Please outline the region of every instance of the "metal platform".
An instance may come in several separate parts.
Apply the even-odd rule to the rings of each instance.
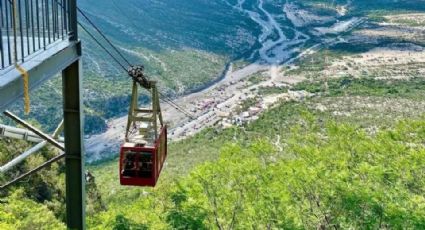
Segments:
[[[26,57],[20,64],[29,74],[29,85],[30,89],[34,89],[50,78],[56,75],[68,66],[80,58],[81,54],[81,47],[80,42],[74,42],[66,40],[59,40],[49,45],[44,49],[38,51]],[[12,65],[0,70],[0,110],[3,111],[10,104],[23,96],[23,81],[20,72]],[[8,61],[5,57],[6,64]]]
[[[23,80],[20,72],[16,69],[16,65],[19,65],[29,73],[29,90],[33,89],[60,72],[68,66],[75,62],[81,55],[81,47],[79,43],[76,39],[70,39],[74,34],[69,5],[70,1],[48,1],[42,3],[38,1],[32,0],[23,2],[19,1],[0,0],[0,111],[2,111],[10,104],[23,95]]]

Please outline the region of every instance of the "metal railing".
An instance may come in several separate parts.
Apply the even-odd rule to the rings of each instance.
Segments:
[[[69,10],[69,0],[0,0],[0,65],[0,69],[4,69],[15,64],[24,62],[27,57],[41,50],[45,50],[50,45],[60,40],[68,39],[70,30],[68,8]]]

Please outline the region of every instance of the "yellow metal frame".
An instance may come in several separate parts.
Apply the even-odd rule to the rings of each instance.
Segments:
[[[161,129],[163,126],[163,120],[160,105],[159,96],[155,81],[149,81],[151,87],[147,90],[149,90],[151,94],[151,107],[145,108],[139,107],[138,100],[139,95],[138,90],[138,83],[135,81],[133,81],[132,93],[128,118],[125,136],[125,141],[130,143],[131,133],[131,128],[137,128],[138,130],[139,139],[143,140],[149,138],[149,134],[154,133],[155,141],[158,137],[158,120]],[[143,123],[148,126],[146,127],[139,126]]]

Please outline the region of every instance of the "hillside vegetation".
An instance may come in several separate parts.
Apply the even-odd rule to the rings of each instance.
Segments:
[[[423,144],[425,119],[422,115],[424,88],[418,86],[415,99],[411,97],[409,92],[402,90],[396,93],[391,89],[394,85],[401,89],[410,85],[409,81],[397,81],[392,84],[381,81],[370,84],[361,80],[352,82],[345,87],[329,87],[329,93],[310,100],[283,104],[263,114],[260,119],[244,127],[219,130],[209,129],[191,138],[171,144],[169,157],[165,171],[161,177],[159,186],[154,189],[141,189],[118,186],[117,162],[104,163],[92,169],[109,210],[89,218],[92,227],[99,229],[123,224],[154,229],[169,228],[194,229],[217,229],[261,227],[298,229],[329,228],[410,228],[419,229],[423,227],[424,202],[423,189],[425,150]],[[356,100],[379,104],[386,100],[401,109],[369,107],[348,106],[347,102]],[[326,111],[317,109],[319,105],[328,107]],[[415,108],[419,110],[415,113],[405,112]],[[418,79],[416,84],[423,84],[424,80]],[[297,87],[307,88],[306,83]],[[361,85],[360,96],[356,91]],[[316,84],[310,84],[308,88],[314,88]],[[338,85],[339,80],[329,85]]]
[[[425,107],[423,103],[424,87],[411,87],[412,82],[400,80],[392,82],[378,81],[353,80],[344,87],[337,87],[345,80],[334,80],[327,92],[321,91],[319,83],[301,84],[297,86],[322,95],[305,101],[284,103],[266,112],[256,121],[244,127],[220,130],[208,129],[193,137],[170,145],[170,156],[158,187],[154,189],[144,189],[119,186],[117,162],[113,161],[88,167],[96,179],[95,190],[91,184],[89,190],[88,222],[90,229],[207,229],[250,228],[254,226],[261,228],[311,229],[316,228],[403,228],[420,229],[424,227],[425,201],[424,193],[425,149],[422,143],[425,137],[425,117],[421,114]],[[60,165],[38,175],[41,179],[31,178],[30,183],[22,189],[16,187],[1,199],[0,224],[6,229],[23,229],[27,226],[50,226],[54,229],[63,229],[61,209],[52,209],[52,202],[63,199],[63,179],[53,182],[63,172]],[[357,108],[344,102],[358,100],[379,103],[382,99],[399,106],[403,109],[382,111],[379,116],[371,115],[380,111],[380,107]],[[55,198],[40,199],[29,194],[44,194],[39,190],[32,191],[31,185],[42,185],[41,181],[48,181],[49,190],[59,189]],[[25,146],[3,144],[4,148],[18,149]],[[51,211],[39,218],[35,216],[48,207]],[[24,167],[30,167],[38,156],[33,156]],[[425,80],[417,79],[415,84],[420,86]],[[318,109],[318,105],[326,105],[328,110]],[[418,109],[415,113],[407,112],[414,108]],[[340,115],[349,112],[354,115]],[[399,91],[392,90],[396,85]]]
[[[153,188],[126,187],[119,185],[118,159],[105,159],[87,167],[87,224],[89,229],[283,229],[425,229],[425,65],[423,28],[417,23],[425,15],[417,12],[425,10],[423,0],[352,0],[315,0],[295,1],[296,6],[322,16],[339,14],[347,8],[347,16],[368,17],[368,21],[358,29],[341,35],[334,43],[323,45],[316,51],[292,64],[283,66],[275,80],[280,84],[259,87],[257,96],[241,102],[238,113],[248,110],[261,97],[280,95],[284,93],[301,92],[306,96],[282,99],[260,114],[256,120],[226,128],[215,125],[187,138],[169,143],[167,160],[157,186]],[[135,0],[117,1],[81,0],[81,5],[130,57],[132,61],[145,63],[150,76],[160,81],[161,90],[170,95],[181,95],[202,86],[219,76],[228,61],[237,60],[233,68],[240,69],[256,60],[248,58],[257,45],[258,26],[243,15],[228,10],[226,3],[237,4],[238,0],[215,1]],[[0,191],[0,229],[65,229],[65,208],[64,163],[59,162],[6,191]],[[88,40],[84,83],[86,134],[90,135],[107,129],[106,121],[127,112],[130,84]],[[34,118],[50,131],[61,118],[60,102],[61,95],[60,78],[54,78],[47,83],[48,87],[34,92],[32,123]],[[48,147],[30,157],[13,171],[0,176],[0,185],[59,153]],[[30,146],[27,142],[0,139],[0,165],[5,163]],[[250,75],[246,87],[268,81],[271,73],[264,71]],[[273,14],[280,13],[283,1],[269,0],[263,6]],[[257,1],[245,0],[248,10],[255,10]],[[312,38],[300,51],[315,43],[317,38]],[[129,9],[129,18],[122,17],[122,9]],[[181,13],[182,23],[174,20]],[[301,28],[307,34],[311,28]],[[143,102],[149,99],[142,95]]]

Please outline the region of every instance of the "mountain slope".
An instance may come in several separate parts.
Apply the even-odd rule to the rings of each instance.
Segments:
[[[312,229],[321,225],[329,227],[356,228],[410,227],[420,229],[424,222],[422,215],[424,211],[422,167],[425,158],[423,146],[419,144],[423,139],[423,114],[425,94],[424,88],[411,86],[425,84],[422,77],[411,82],[405,81],[371,81],[355,80],[348,83],[344,79],[331,81],[328,94],[298,102],[286,102],[266,112],[256,121],[243,127],[236,127],[228,129],[209,129],[195,136],[170,145],[168,162],[156,189],[145,189],[118,186],[117,161],[107,162],[91,168],[99,183],[99,187],[109,211],[90,217],[91,226],[113,226],[119,223],[119,218],[124,217],[129,224],[155,229],[182,228],[195,229],[216,229],[232,225],[245,228],[247,224],[251,226],[272,226],[278,228]],[[324,89],[317,85],[302,84],[297,87],[317,92]],[[378,106],[384,102],[398,106],[398,110]],[[406,170],[416,177],[405,176]],[[364,104],[371,105],[365,111]],[[347,84],[342,91],[341,84]],[[396,93],[393,88],[400,89]],[[414,91],[402,90],[408,88]]]

